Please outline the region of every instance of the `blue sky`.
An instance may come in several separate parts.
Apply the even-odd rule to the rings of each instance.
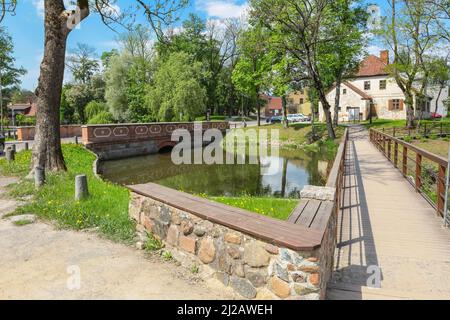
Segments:
[[[18,66],[23,66],[28,72],[22,79],[22,87],[33,90],[36,87],[39,74],[39,66],[43,53],[44,39],[43,12],[43,0],[19,0],[18,3],[15,16],[7,16],[2,23],[7,29],[13,38],[15,49],[15,53],[16,61]],[[80,29],[74,30],[70,35],[68,41],[68,49],[75,47],[77,43],[85,43],[96,48],[99,55],[104,51],[110,50],[117,46],[115,40],[116,34],[104,25],[96,14],[92,14],[86,20],[82,22]],[[236,17],[240,16],[247,6],[246,0],[190,0],[189,6],[181,12],[181,18],[186,17],[189,13],[193,12],[204,18],[221,18]],[[122,8],[127,8],[134,0],[119,0],[118,4]],[[376,53],[380,48],[373,44],[369,49],[370,52]],[[371,1],[382,6],[387,2],[384,0]],[[145,19],[141,16],[138,21],[145,23]]]

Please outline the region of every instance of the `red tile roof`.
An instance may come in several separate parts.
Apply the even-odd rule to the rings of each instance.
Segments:
[[[34,117],[36,116],[37,108],[37,104],[32,102],[31,107],[27,113],[25,115],[30,117]]]
[[[385,69],[386,69],[387,65],[381,58],[374,55],[370,55],[361,62],[359,70],[357,74],[358,77],[376,76],[379,75],[386,75],[388,74]]]
[[[266,95],[262,95],[261,98],[262,99],[267,101],[266,108],[268,108],[270,110],[282,110],[282,98],[280,97],[274,97]]]
[[[362,97],[362,100],[372,100],[372,97],[363,91],[359,89],[355,86],[348,82],[346,82],[343,84]]]

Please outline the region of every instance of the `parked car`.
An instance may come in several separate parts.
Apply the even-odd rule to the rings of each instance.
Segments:
[[[437,113],[433,112],[431,114],[431,118],[434,119],[441,119],[442,117],[443,116]]]
[[[302,115],[298,114],[291,114],[287,116],[288,121],[291,122],[295,123],[300,122],[303,120]]]
[[[1,133],[0,136],[0,153],[3,153],[5,149],[5,140],[6,142],[5,135],[4,137]]]
[[[283,117],[279,116],[275,116],[270,118],[270,123],[272,124],[277,123],[281,123],[283,119]]]

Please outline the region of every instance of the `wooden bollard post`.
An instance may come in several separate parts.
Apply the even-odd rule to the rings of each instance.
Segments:
[[[24,149],[25,151],[29,150],[29,144],[30,143],[26,142],[24,144]]]
[[[14,144],[11,145],[12,150],[14,150],[14,152],[17,152],[16,145]]]
[[[80,143],[78,141],[78,136],[75,136],[75,144],[76,144]]]
[[[36,166],[38,167],[35,167],[34,175],[35,179],[35,187],[38,188],[42,187],[45,183],[45,169],[42,167]]]
[[[5,156],[8,162],[11,162],[15,160],[15,150],[13,148],[9,147],[6,149]]]
[[[87,198],[89,195],[87,179],[87,175],[79,175],[75,177],[75,200],[79,201],[80,200]]]

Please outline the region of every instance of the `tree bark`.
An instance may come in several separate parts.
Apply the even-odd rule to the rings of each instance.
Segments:
[[[317,90],[318,92],[319,99],[322,104],[322,107],[325,114],[326,120],[327,129],[328,133],[328,137],[331,139],[336,139],[335,131],[334,130],[333,125],[333,121],[330,110],[332,108],[326,98],[325,93],[321,90]]]
[[[282,97],[282,101],[283,119],[283,124],[284,128],[288,128],[289,126],[288,120],[287,117],[287,99],[285,95],[283,95]]]
[[[261,125],[261,110],[259,92],[259,88],[256,88],[255,91],[256,104],[257,110],[257,124],[259,128]]]
[[[69,18],[65,11],[63,0],[45,0],[45,41],[44,56],[40,68],[40,74],[38,84],[36,91],[37,97],[36,128],[36,132],[32,158],[32,171],[37,166],[43,167],[48,171],[55,171],[66,170],[65,164],[62,152],[60,136],[60,109],[62,86],[64,77],[66,46],[67,38],[71,30],[70,23],[73,27],[89,14],[88,1],[78,1],[78,5],[81,9],[80,15],[75,18]]]
[[[414,118],[415,120],[414,111],[414,100],[412,96],[408,95],[408,93],[405,93],[405,104],[406,108],[407,126],[409,128],[414,128],[415,123]]]
[[[338,125],[339,113],[340,100],[341,86],[341,79],[339,78],[338,77],[336,85],[335,102],[334,110],[333,125],[336,126]]]
[[[437,98],[436,97],[435,108],[435,113],[436,115],[438,111],[439,101],[440,97],[442,93],[443,88],[444,89],[441,85]],[[444,116],[443,114],[442,116]]]

